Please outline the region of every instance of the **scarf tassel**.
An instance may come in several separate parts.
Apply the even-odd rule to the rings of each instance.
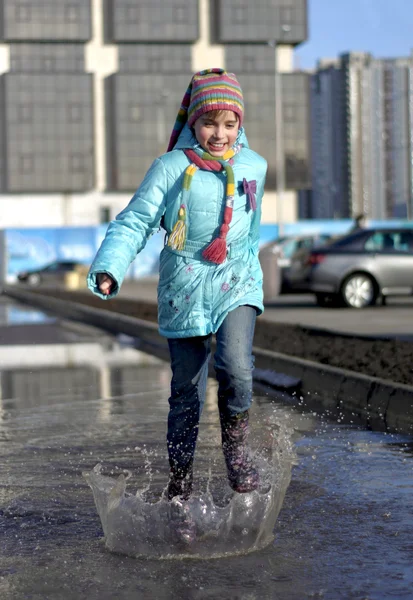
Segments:
[[[168,246],[175,250],[183,250],[185,246],[186,238],[186,209],[184,205],[181,205],[178,214],[178,219],[173,228],[168,240]]]
[[[213,240],[203,252],[202,255],[204,259],[217,264],[222,264],[226,260],[227,254],[227,248],[226,237],[229,230],[229,225],[231,221],[233,211],[232,207],[226,206],[224,213],[224,218],[223,223],[220,228],[219,236]]]
[[[186,155],[192,163],[187,169],[183,187],[185,192],[189,190],[194,172],[193,167],[205,170],[218,172],[224,170],[227,176],[226,195],[226,201],[223,220],[220,228],[218,237],[212,241],[202,253],[203,258],[208,261],[217,264],[221,264],[227,259],[227,246],[226,239],[232,217],[235,191],[234,175],[232,167],[233,163],[233,158],[240,150],[242,146],[238,146],[226,152],[222,157],[218,158],[212,156],[205,152],[200,155],[192,149],[184,149]],[[227,160],[230,164],[225,164]]]

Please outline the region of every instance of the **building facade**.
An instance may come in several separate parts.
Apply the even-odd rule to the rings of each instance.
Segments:
[[[310,187],[310,138],[309,134],[310,86],[309,75],[293,70],[293,48],[307,38],[307,0],[265,0],[252,4],[246,0],[59,0],[0,0],[0,227],[20,226],[97,224],[114,217],[126,204],[155,157],[164,152],[184,92],[194,71],[213,66],[221,66],[236,73],[244,90],[246,103],[245,125],[251,147],[265,156],[269,164],[267,188],[263,212],[263,222],[295,221],[297,210],[297,190]],[[282,165],[283,183],[276,167],[275,88],[276,72],[282,117],[278,132],[284,158]],[[282,202],[277,202],[276,188],[282,191]]]
[[[362,213],[373,219],[379,219],[413,217],[413,146],[412,141],[413,119],[413,57],[390,59],[376,59],[366,53],[351,53],[341,55],[337,60],[321,60],[311,82],[312,172],[313,188],[311,213],[316,218],[347,218]]]

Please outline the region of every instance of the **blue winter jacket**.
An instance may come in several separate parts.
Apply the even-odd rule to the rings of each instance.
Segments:
[[[205,335],[216,332],[229,312],[238,306],[247,304],[256,307],[259,315],[263,310],[262,273],[258,257],[259,229],[262,199],[267,166],[266,160],[250,149],[242,127],[236,141],[244,146],[235,157],[233,167],[236,187],[232,219],[227,237],[228,255],[224,263],[217,265],[203,259],[200,252],[218,235],[225,207],[226,173],[198,170],[194,175],[187,204],[187,239],[184,251],[175,251],[166,245],[161,252],[158,291],[158,317],[160,334],[169,338],[179,338]],[[154,161],[127,207],[110,223],[105,237],[89,271],[88,288],[104,300],[114,297],[118,292],[130,264],[144,247],[148,238],[162,226],[170,234],[177,219],[182,197],[182,187],[184,172],[190,162],[181,149],[200,147],[190,128],[187,124],[182,131],[174,150],[161,156]],[[96,279],[97,273],[107,273],[117,282],[109,296],[100,294]],[[255,179],[257,187],[257,210],[252,212],[243,186],[243,178],[249,182]]]

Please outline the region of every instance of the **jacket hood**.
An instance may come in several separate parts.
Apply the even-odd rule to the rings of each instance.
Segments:
[[[199,143],[196,139],[190,126],[186,123],[183,128],[180,134],[174,149],[185,149],[189,148],[192,149],[201,147]],[[248,141],[243,126],[239,130],[235,144],[237,145],[240,144],[244,147],[249,148]]]

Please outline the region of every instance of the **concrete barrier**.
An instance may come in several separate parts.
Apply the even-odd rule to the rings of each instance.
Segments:
[[[255,364],[260,371],[269,371],[282,373],[301,380],[301,397],[297,396],[300,408],[314,411],[341,422],[345,419],[371,429],[391,431],[408,434],[413,433],[413,387],[318,363],[254,346]],[[136,347],[166,361],[169,357],[166,339],[159,336],[157,323],[114,311],[131,311],[136,314],[136,302],[129,300],[116,300],[99,304],[105,308],[95,308],[100,300],[91,296],[57,290],[54,298],[50,292],[33,291],[7,285],[3,290],[4,294],[14,299],[62,316],[102,328],[112,333],[124,333],[137,339]],[[157,313],[153,304],[146,309],[152,317]],[[274,384],[269,377],[268,385]]]

